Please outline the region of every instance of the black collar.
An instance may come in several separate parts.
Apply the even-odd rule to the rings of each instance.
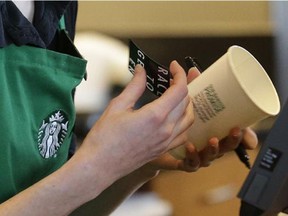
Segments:
[[[31,45],[39,47],[46,48],[49,46],[53,39],[57,30],[59,21],[65,10],[71,2],[69,1],[35,1],[35,8],[33,24],[30,23],[22,14],[16,6],[12,1],[0,1],[0,47],[4,47],[12,43],[19,45]]]

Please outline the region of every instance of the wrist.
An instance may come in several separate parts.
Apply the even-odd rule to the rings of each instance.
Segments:
[[[85,202],[92,200],[100,194],[107,188],[117,180],[117,178],[105,163],[105,161],[97,151],[95,154],[89,154],[85,149],[79,148],[75,154],[63,167],[65,171],[64,172],[68,173],[76,184],[77,190],[83,195],[82,197]]]

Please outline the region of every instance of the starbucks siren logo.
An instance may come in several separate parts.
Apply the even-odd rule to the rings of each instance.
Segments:
[[[52,156],[56,157],[56,153],[62,144],[67,134],[68,125],[69,121],[67,120],[67,116],[63,112],[59,110],[60,111],[56,111],[49,116],[45,119],[43,121],[38,133],[38,148],[40,153],[43,158],[51,158]]]

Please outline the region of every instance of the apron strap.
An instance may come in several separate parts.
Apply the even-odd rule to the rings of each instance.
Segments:
[[[60,33],[60,44],[64,51],[61,52],[68,54],[69,54],[76,57],[83,59],[82,55],[79,52],[75,46],[73,42],[70,38],[69,35],[68,31],[66,30],[65,19],[65,15],[63,14],[59,21],[59,25],[58,30]],[[87,80],[87,72],[85,72],[84,79]],[[67,50],[70,50],[70,52],[67,52]]]

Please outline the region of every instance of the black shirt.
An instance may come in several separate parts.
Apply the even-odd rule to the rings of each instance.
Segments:
[[[55,44],[57,40],[57,36],[56,32],[58,28],[60,19],[64,13],[66,28],[68,32],[71,39],[74,40],[77,12],[78,6],[77,1],[34,1],[35,7],[33,24],[31,24],[12,1],[0,1],[0,47],[4,47],[8,45],[13,43],[17,45],[29,45],[55,50]]]

